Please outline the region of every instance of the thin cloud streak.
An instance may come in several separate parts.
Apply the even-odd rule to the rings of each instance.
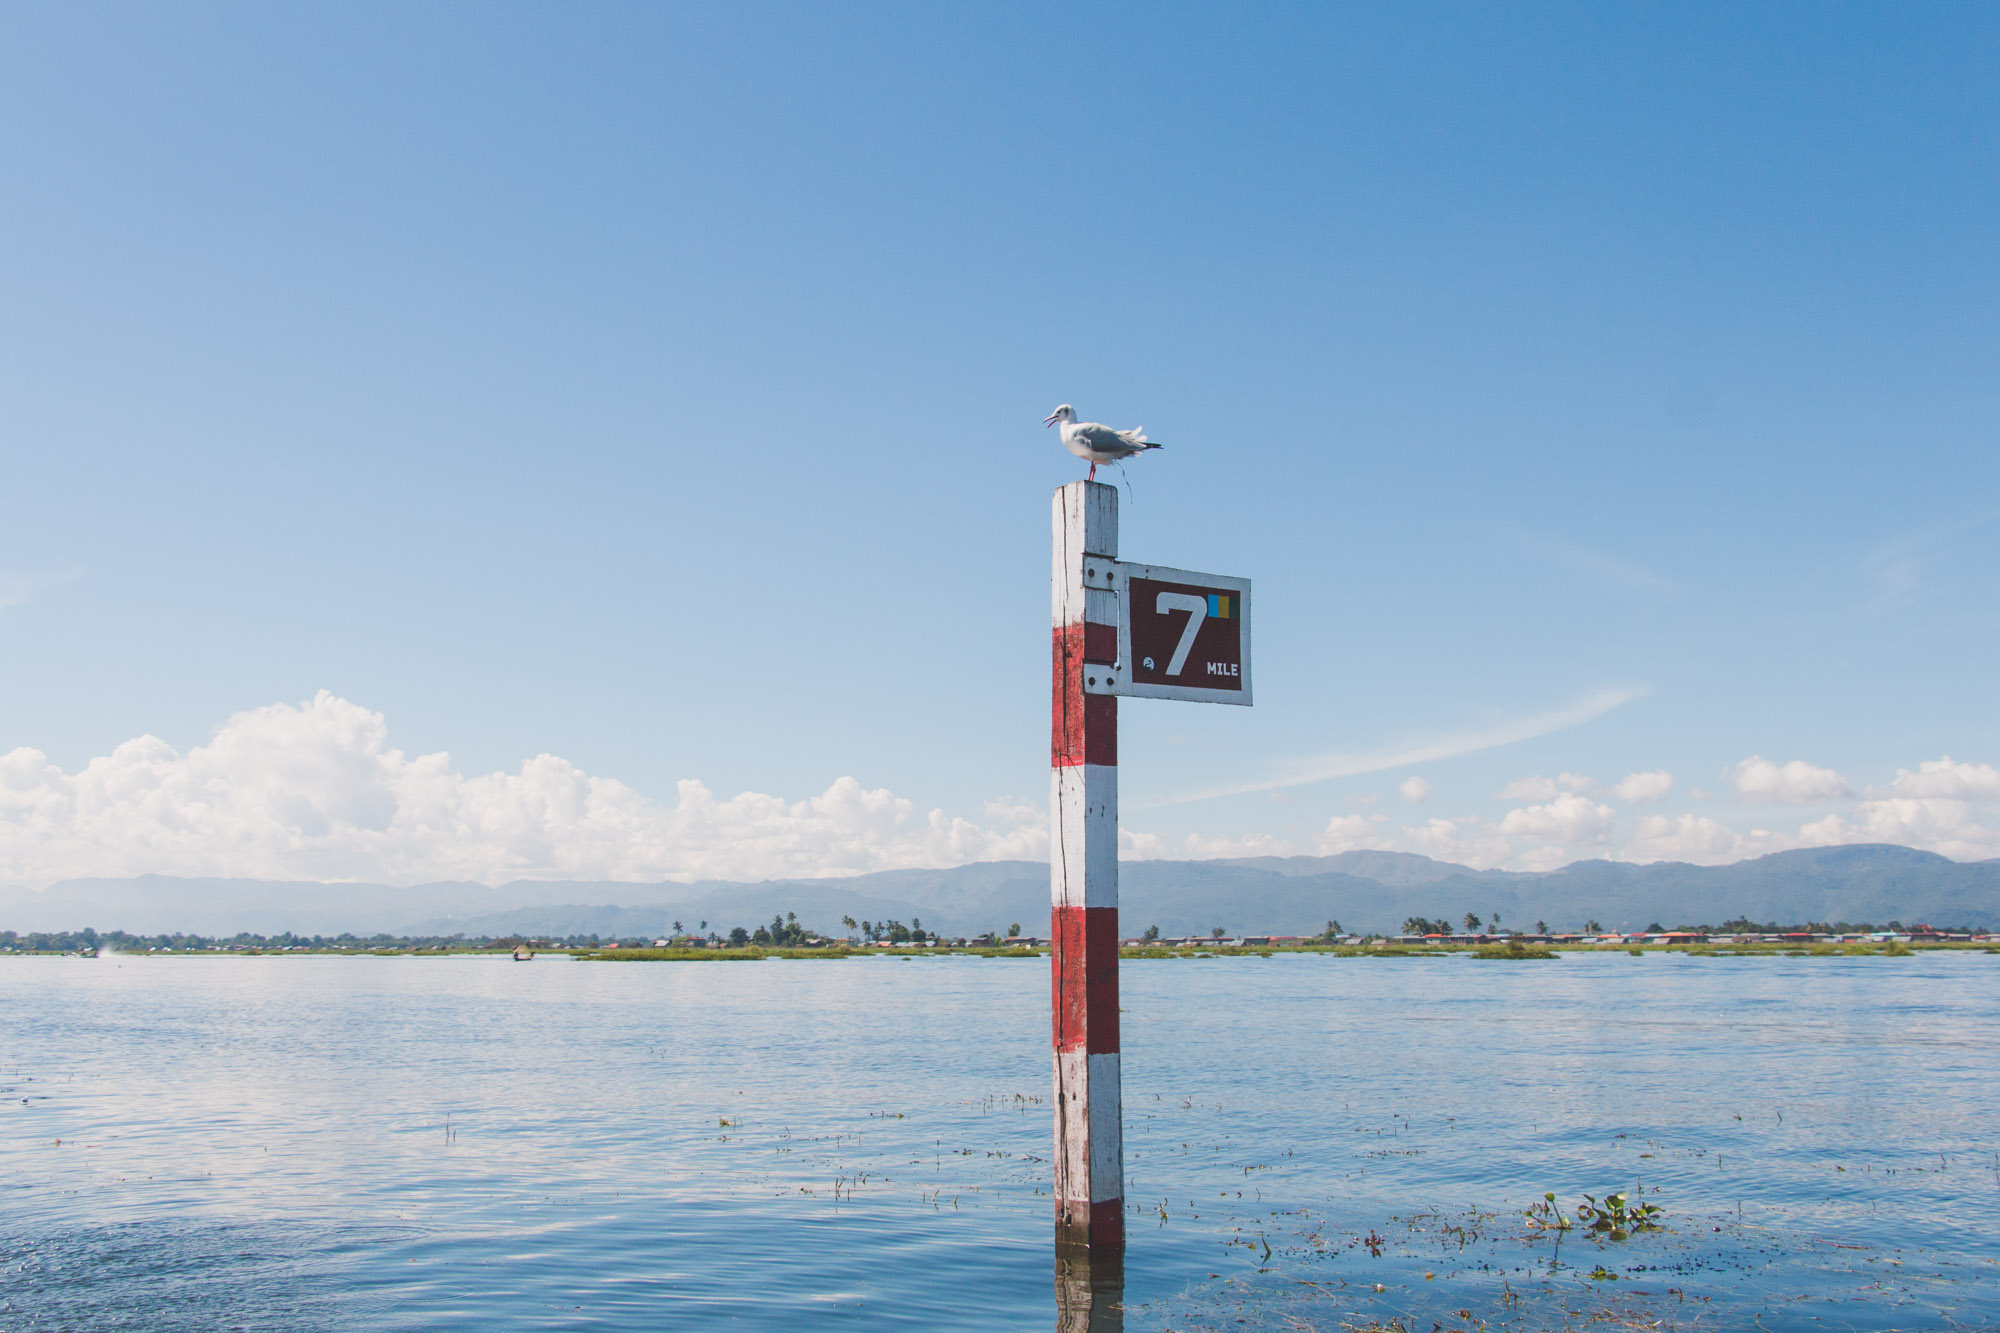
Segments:
[[[1682,587],[1676,582],[1624,561],[1578,544],[1556,538],[1532,535],[1521,538],[1525,544],[1556,560],[1615,583],[1662,592],[1680,592]]]
[[[1909,601],[1920,585],[1922,571],[1947,553],[1948,543],[1961,533],[1987,525],[2000,516],[2000,508],[1988,507],[1971,515],[1932,526],[1883,543],[1865,554],[1861,569],[1873,591],[1862,608],[1865,614],[1880,615],[1897,609]]]
[[[0,571],[0,611],[27,605],[43,591],[57,581],[55,577],[44,575],[25,574]]]
[[[1645,685],[1602,688],[1563,708],[1502,723],[1487,729],[1409,742],[1399,746],[1352,754],[1329,754],[1301,761],[1291,772],[1256,781],[1130,803],[1129,808],[1138,810],[1180,805],[1229,796],[1256,794],[1441,760],[1537,738],[1587,723],[1651,692]]]
[[[26,606],[40,599],[45,593],[84,577],[83,571],[72,569],[66,571],[36,573],[0,570],[0,613]]]

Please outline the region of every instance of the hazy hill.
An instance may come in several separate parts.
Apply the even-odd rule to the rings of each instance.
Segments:
[[[1134,934],[1152,923],[1175,935],[1209,931],[1311,934],[1333,919],[1349,929],[1393,930],[1412,915],[1456,920],[1469,911],[1521,928],[1543,920],[1560,929],[1594,919],[1609,927],[1717,923],[1740,915],[1761,921],[1897,921],[2000,926],[2000,861],[1965,863],[1899,846],[1861,845],[1786,852],[1725,866],[1582,861],[1549,873],[1482,871],[1405,853],[1355,851],[1329,857],[1127,862],[1121,868],[1122,923]],[[405,933],[655,935],[677,920],[689,927],[753,926],[787,910],[820,929],[837,929],[841,918],[913,921],[956,934],[1006,928],[1013,923],[1043,934],[1048,914],[1048,871],[1038,862],[993,862],[942,870],[895,871],[838,879],[643,884],[595,881],[516,881],[493,887],[455,881],[411,886],[145,877],[67,881],[40,893],[0,894],[0,927],[20,930],[81,928],[198,932]]]

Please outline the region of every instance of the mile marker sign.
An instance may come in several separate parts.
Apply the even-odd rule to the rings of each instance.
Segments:
[[[1116,662],[1091,664],[1083,682],[1086,693],[1245,705],[1252,704],[1250,638],[1251,581],[1247,579],[1084,556],[1083,586],[1113,594],[1116,606]]]
[[[1129,673],[1119,692],[1125,695],[1247,705],[1252,703],[1250,671],[1250,580],[1143,565],[1121,564],[1114,576],[1121,584],[1120,658]]]

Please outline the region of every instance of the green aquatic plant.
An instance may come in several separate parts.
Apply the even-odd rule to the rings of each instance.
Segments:
[[[1509,939],[1503,944],[1490,944],[1475,948],[1472,957],[1482,959],[1537,960],[1553,959],[1557,956],[1547,948],[1534,945],[1525,945],[1517,939]]]
[[[581,961],[641,962],[694,962],[755,961],[769,959],[841,959],[863,955],[844,948],[797,949],[753,946],[743,948],[631,948],[615,950],[575,950],[571,956]]]
[[[1587,1234],[1614,1241],[1622,1241],[1639,1232],[1661,1230],[1659,1206],[1645,1203],[1634,1204],[1624,1191],[1606,1195],[1602,1202],[1587,1193],[1575,1208],[1573,1218],[1564,1214],[1553,1192],[1544,1193],[1543,1202],[1529,1206],[1524,1213],[1530,1230],[1565,1233],[1580,1225]]]
[[[1562,1212],[1552,1191],[1544,1194],[1544,1202],[1533,1205],[1524,1210],[1530,1229],[1565,1232],[1572,1228],[1573,1222]]]
[[[1576,1219],[1591,1232],[1614,1241],[1626,1240],[1630,1234],[1661,1229],[1657,1220],[1662,1211],[1657,1205],[1642,1203],[1634,1205],[1623,1191],[1606,1196],[1601,1204],[1591,1195],[1584,1195],[1585,1202],[1576,1207]]]

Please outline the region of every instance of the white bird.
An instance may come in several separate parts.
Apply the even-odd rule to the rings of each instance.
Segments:
[[[1139,426],[1123,432],[1098,423],[1077,421],[1071,405],[1063,404],[1044,420],[1044,426],[1060,424],[1061,442],[1070,453],[1091,463],[1089,478],[1093,480],[1098,464],[1117,462],[1144,451],[1163,447],[1158,443],[1149,441]]]

